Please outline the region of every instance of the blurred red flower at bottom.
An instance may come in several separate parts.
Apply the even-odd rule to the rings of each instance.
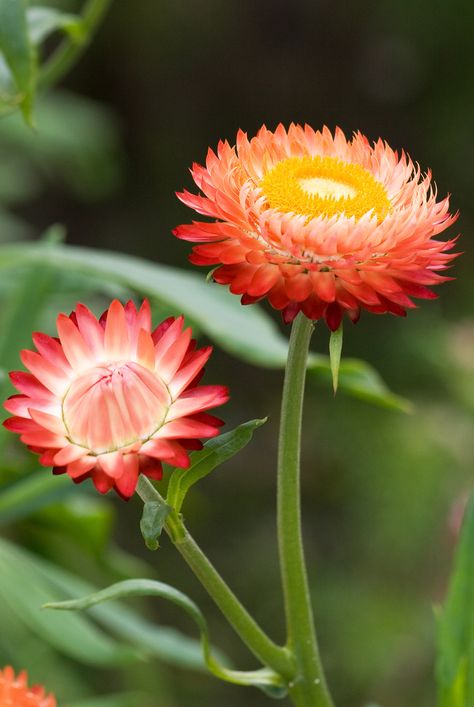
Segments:
[[[43,687],[38,685],[28,687],[27,680],[27,674],[24,670],[16,677],[12,666],[8,666],[0,671],[0,707],[56,707],[57,703],[55,698],[52,694],[46,695]]]

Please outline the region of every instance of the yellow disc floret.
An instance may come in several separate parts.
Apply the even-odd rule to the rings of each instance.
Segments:
[[[366,169],[359,164],[346,162],[332,157],[306,156],[288,158],[278,163],[264,176],[259,185],[270,207],[277,210],[306,216],[308,221],[319,216],[328,217],[343,215],[359,219],[370,210],[379,221],[384,219],[390,211],[391,204],[384,186]]]

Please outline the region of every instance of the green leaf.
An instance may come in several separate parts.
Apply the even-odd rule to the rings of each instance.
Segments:
[[[13,98],[20,102],[25,119],[31,126],[32,122],[32,111],[36,77],[36,54],[29,38],[26,16],[26,4],[24,0],[0,0],[0,50],[13,77],[16,85],[17,95]]]
[[[330,335],[329,352],[334,394],[336,394],[338,386],[339,375],[341,356],[343,341],[343,326],[342,322],[336,331],[332,331]]]
[[[96,622],[139,650],[141,655],[153,656],[171,665],[202,671],[204,667],[201,650],[198,642],[185,636],[174,628],[163,626],[154,626],[137,612],[119,603],[94,607],[90,613],[95,623],[86,622],[86,626],[91,626],[97,631]],[[0,539],[0,566],[3,572],[2,556],[12,565],[12,578],[19,577],[15,572],[14,565],[18,563],[26,568],[29,583],[42,588],[41,598],[34,596],[30,599],[31,610],[47,621],[53,618],[46,612],[39,611],[39,607],[46,601],[62,595],[73,596],[97,591],[90,583],[43,560],[17,546]],[[26,628],[40,636],[44,644],[52,645],[68,656],[68,650],[63,651],[57,643],[53,633],[53,640],[49,640],[49,633],[41,633],[35,622],[29,623],[29,615],[18,612],[18,620],[22,620]],[[1,591],[4,586],[4,574],[0,586],[0,608],[3,600]],[[8,584],[8,573],[5,580]],[[2,617],[5,612],[2,606]],[[16,581],[23,581],[13,579],[12,584]],[[101,631],[98,636],[104,636]]]
[[[44,41],[45,39],[58,30],[65,32],[73,40],[78,42],[84,39],[85,33],[82,18],[77,15],[63,12],[53,7],[37,6],[32,6],[27,8],[26,15],[28,31],[31,42],[37,45]]]
[[[0,495],[0,526],[10,522],[19,520],[62,498],[72,491],[77,492],[69,477],[65,476],[55,476],[45,469],[41,469],[13,484],[6,488]]]
[[[348,394],[359,399],[390,409],[396,410],[406,413],[412,412],[413,408],[411,402],[406,399],[391,392],[379,374],[370,364],[358,359],[347,358],[342,360],[339,369],[338,388]],[[308,363],[308,376],[322,382],[328,383],[332,380],[332,376],[329,357],[315,354],[311,354]]]
[[[165,525],[166,519],[171,511],[171,507],[161,503],[151,502],[145,502],[142,517],[140,523],[140,529],[146,545],[151,550],[155,550],[159,548],[159,538]]]
[[[35,566],[28,562],[28,558],[21,550],[2,541],[0,545],[0,600],[39,637],[62,653],[87,664],[107,666],[118,665],[137,659],[138,655],[136,651],[113,640],[95,626],[91,621],[75,615],[64,617],[49,615],[40,608],[48,599],[59,594],[52,583],[41,577],[35,570]]]
[[[452,576],[446,602],[438,617],[438,646],[436,670],[438,693],[438,707],[471,707],[474,703],[474,496],[473,494],[466,509]]]
[[[73,246],[48,246],[47,261],[50,268],[83,273],[97,278],[97,286],[100,291],[104,280],[118,283],[169,306],[174,311],[180,311],[197,323],[198,327],[225,350],[241,359],[266,368],[284,368],[286,361],[288,342],[279,332],[274,322],[257,306],[243,307],[237,298],[218,285],[205,282],[200,275],[164,265],[153,263],[129,255]],[[356,397],[382,406],[406,412],[410,410],[410,403],[390,392],[378,373],[370,365],[356,359],[346,359],[341,364],[339,372],[339,388]],[[46,258],[43,244],[0,245],[0,271],[8,271],[22,264],[43,265]],[[314,378],[330,382],[332,377],[329,357],[312,354],[309,360],[309,368]]]
[[[73,246],[62,246],[48,249],[48,263],[50,267],[72,270],[96,275],[99,283],[104,278],[123,284],[136,291],[156,299],[182,312],[196,321],[199,327],[226,350],[242,358],[267,367],[282,367],[286,360],[287,342],[279,333],[274,323],[257,307],[242,307],[239,300],[218,285],[205,283],[200,275],[164,265],[153,263],[129,255]],[[28,243],[0,247],[0,269],[18,266],[20,262],[38,265],[44,263],[45,257],[44,246]]]
[[[231,670],[221,665],[212,654],[208,628],[204,617],[198,606],[182,592],[169,585],[152,580],[144,579],[135,579],[119,582],[83,598],[59,602],[49,602],[43,608],[66,610],[81,610],[89,608],[103,602],[118,599],[140,596],[155,596],[169,601],[184,611],[194,622],[200,631],[203,653],[206,664],[212,674],[221,679],[234,684],[259,687],[272,697],[279,698],[286,696],[286,687],[281,677],[268,668],[252,671],[239,671]]]
[[[207,441],[202,450],[191,455],[191,466],[187,469],[175,469],[170,478],[167,495],[167,502],[177,513],[181,510],[186,494],[195,483],[206,476],[218,466],[232,457],[250,442],[255,430],[266,422],[267,418],[249,421],[228,432]]]

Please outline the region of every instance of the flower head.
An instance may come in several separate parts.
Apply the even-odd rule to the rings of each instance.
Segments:
[[[183,317],[167,319],[152,331],[150,304],[145,300],[138,311],[131,300],[124,308],[116,299],[99,320],[81,303],[71,315],[59,314],[57,321],[58,339],[38,332],[32,336],[37,351],[23,350],[21,356],[22,362],[30,372],[14,372],[10,374],[13,385],[22,393],[8,398],[4,407],[15,416],[4,421],[7,428],[20,434],[21,439],[31,450],[40,454],[40,463],[54,467],[54,473],[67,473],[76,483],[90,477],[99,492],[104,493],[113,488],[126,499],[134,493],[139,472],[155,480],[162,477],[162,462],[185,469],[189,464],[188,450],[202,448],[201,439],[217,435],[221,420],[203,412],[227,401],[229,392],[222,385],[198,386],[197,382],[210,355],[211,347],[196,350],[190,328],[183,329]]]
[[[197,243],[190,258],[195,265],[218,266],[213,272],[215,282],[229,285],[232,293],[242,295],[242,304],[249,304],[265,298],[290,322],[300,310],[311,319],[325,318],[331,330],[337,329],[345,312],[356,322],[362,308],[375,313],[406,314],[406,309],[416,306],[410,297],[431,298],[437,296],[427,287],[449,279],[439,274],[455,256],[446,252],[452,248],[455,240],[439,241],[434,238],[455,221],[456,215],[450,215],[448,198],[437,201],[430,173],[423,175],[404,152],[399,155],[380,139],[373,145],[359,132],[349,142],[339,128],[332,134],[326,127],[321,131],[292,124],[288,131],[280,124],[273,133],[264,127],[251,140],[239,130],[236,147],[220,141],[217,152],[209,150],[205,166],[194,164],[190,173],[203,195],[195,195],[185,191],[177,196],[198,213],[216,220],[179,226],[174,232],[177,237]]]
[[[0,703],[1,707],[56,707],[56,699],[52,694],[46,695],[42,686],[33,686],[29,688],[27,682],[27,675],[25,671],[16,676],[12,668],[9,665],[0,671]]]

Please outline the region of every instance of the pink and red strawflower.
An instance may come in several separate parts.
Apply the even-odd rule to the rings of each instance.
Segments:
[[[29,372],[14,372],[10,374],[13,385],[22,393],[8,398],[4,407],[15,416],[5,420],[5,427],[21,435],[20,439],[34,452],[40,454],[40,464],[53,467],[54,474],[66,473],[77,483],[90,477],[99,492],[104,493],[113,488],[126,500],[134,493],[139,473],[154,479],[162,478],[162,462],[186,469],[190,462],[187,451],[203,447],[199,439],[217,436],[222,421],[205,412],[228,401],[228,389],[219,385],[198,386],[198,381],[213,348],[196,349],[190,328],[183,329],[183,317],[167,319],[153,330],[149,303],[145,300],[138,311],[131,300],[124,306],[116,299],[99,320],[81,303],[70,316],[59,314],[57,321],[58,339],[37,332],[32,336],[37,351],[22,350],[21,360]]]
[[[415,306],[411,298],[433,298],[437,296],[426,286],[438,284],[448,279],[440,274],[456,255],[448,252],[456,240],[440,241],[435,238],[456,220],[457,216],[450,214],[448,196],[438,202],[430,173],[422,174],[403,150],[400,155],[380,139],[372,145],[364,135],[357,132],[349,142],[339,128],[333,134],[325,127],[319,131],[293,124],[287,130],[281,125],[273,132],[263,126],[252,140],[239,130],[235,146],[220,141],[216,152],[209,149],[205,166],[194,164],[190,173],[202,194],[196,195],[187,191],[177,194],[182,202],[213,221],[198,221],[177,227],[173,233],[179,238],[197,243],[189,259],[196,265],[217,266],[212,275],[217,283],[228,285],[232,293],[241,295],[243,305],[266,298],[290,322],[300,310],[312,320],[324,318],[332,330],[337,329],[344,314],[357,321],[361,310],[402,315]]]
[[[27,674],[24,670],[16,677],[12,667],[8,666],[0,671],[0,703],[1,707],[56,707],[56,698],[51,694],[46,694],[44,688],[38,685],[28,687],[28,681]]]

